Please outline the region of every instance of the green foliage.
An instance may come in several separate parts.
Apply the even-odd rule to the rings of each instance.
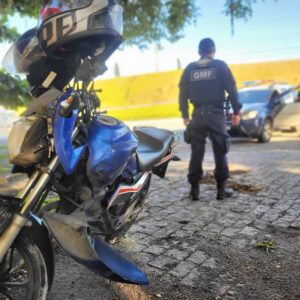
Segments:
[[[133,44],[138,45],[142,48],[154,42],[158,42],[164,39],[174,42],[181,38],[183,34],[185,26],[196,21],[199,16],[199,12],[198,1],[194,0],[121,0],[120,1],[124,8],[124,34],[127,44]],[[8,40],[12,41],[16,39],[17,35],[17,30],[8,26],[7,16],[17,13],[21,16],[25,16],[37,17],[39,8],[42,2],[41,0],[0,0],[0,42],[4,40]],[[232,30],[234,27],[234,20],[243,18],[246,19],[252,16],[252,5],[258,0],[224,0],[224,13],[231,18]]]
[[[13,41],[17,39],[18,35],[17,29],[15,28],[8,28],[6,25],[6,24],[8,20],[8,16],[4,14],[3,13],[0,17],[0,42],[5,41]]]
[[[13,14],[18,13],[22,16],[26,16],[37,17],[38,13],[38,9],[41,1],[35,0],[1,0],[0,3],[0,42],[6,41],[10,41],[12,42],[16,40],[18,36],[18,30],[14,27],[10,27],[8,23],[8,16],[12,16]]]
[[[225,8],[224,12],[226,16],[230,16],[232,34],[234,34],[234,21],[238,19],[247,19],[252,16],[252,4],[257,2],[255,1],[257,0],[226,0],[225,5],[224,3]]]
[[[124,31],[125,38],[128,44],[133,44],[141,46],[139,47],[144,47],[153,42],[158,42],[162,39],[165,39],[174,42],[183,36],[183,30],[186,25],[196,20],[198,14],[194,0],[142,0],[138,1],[122,0],[122,4],[124,8],[124,18],[125,22]]]
[[[2,69],[0,69],[0,105],[2,105],[6,107],[13,107],[17,106],[24,105],[30,100],[30,97],[28,92],[29,88],[29,86],[26,80],[21,80],[21,78],[17,76],[15,77],[10,76],[7,72]]]
[[[257,242],[256,245],[257,248],[260,248],[266,250],[267,253],[269,254],[271,250],[275,250],[276,248],[276,247],[272,241],[260,241],[262,242]]]

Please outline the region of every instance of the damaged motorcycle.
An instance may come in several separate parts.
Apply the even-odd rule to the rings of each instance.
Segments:
[[[173,132],[152,127],[137,127],[132,131],[122,122],[99,111],[100,104],[99,91],[94,88],[94,79],[106,71],[105,62],[122,42],[122,7],[113,0],[78,0],[60,1],[45,1],[40,11],[39,26],[24,33],[7,53],[4,59],[5,68],[13,74],[20,73],[25,74],[31,86],[32,101],[21,117],[14,125],[8,140],[9,161],[14,165],[13,172],[28,174],[28,181],[16,196],[0,194],[0,299],[45,299],[52,286],[55,266],[53,243],[57,243],[67,255],[98,274],[113,281],[143,285],[148,283],[148,278],[139,268],[126,259],[110,245],[123,236],[137,219],[147,197],[152,174],[164,177],[170,161],[178,158],[173,154],[176,140]],[[55,193],[57,200],[49,203],[47,199]]]

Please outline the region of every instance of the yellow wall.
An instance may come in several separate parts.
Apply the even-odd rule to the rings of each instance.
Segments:
[[[279,61],[262,63],[233,65],[230,66],[236,78],[239,87],[243,85],[243,82],[251,80],[271,80],[282,81],[287,82],[293,85],[298,85],[300,82],[300,60],[288,60],[286,61]]]
[[[144,104],[148,105],[162,103],[177,102],[178,94],[178,84],[182,71],[177,69],[176,71],[165,72],[127,77],[116,78],[108,80],[99,80],[95,83],[96,88],[100,88],[104,91],[100,96],[102,100],[102,107],[131,106]],[[300,60],[295,60],[281,61],[261,63],[233,65],[230,66],[239,87],[241,87],[245,81],[256,80],[271,80],[284,81],[294,85],[300,83]]]

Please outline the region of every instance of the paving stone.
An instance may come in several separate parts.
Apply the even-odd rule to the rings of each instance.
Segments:
[[[291,224],[291,222],[284,222],[277,220],[279,221],[272,222],[272,223],[271,225],[275,227],[284,228],[288,228]]]
[[[289,225],[290,227],[300,229],[300,218],[297,218],[293,223]]]
[[[221,296],[225,294],[231,287],[230,285],[224,284],[217,282],[213,282],[215,283],[211,283],[209,289],[216,295],[215,299],[216,298],[219,296]]]
[[[201,264],[210,257],[204,252],[199,250],[191,254],[191,256],[187,258],[187,260],[192,262],[196,264],[196,265],[200,265]]]
[[[197,248],[202,244],[200,240],[198,243],[198,240],[195,244],[195,239],[193,239],[193,240],[189,242],[185,241],[179,245],[179,249],[185,250],[185,251],[189,252],[189,254],[193,252],[195,252],[196,248]]]
[[[142,226],[135,224],[131,226],[130,231],[131,235],[133,233],[139,232],[139,233],[143,232],[144,228]]]
[[[267,227],[269,223],[263,220],[258,220],[253,223],[253,227],[257,228],[258,229],[263,230],[267,228],[265,227]]]
[[[233,218],[229,215],[230,216],[225,215],[224,217],[220,218],[217,220],[216,219],[217,224],[224,226],[222,227],[227,227],[231,225],[237,221],[240,217],[239,215],[239,218]]]
[[[199,279],[200,273],[198,269],[196,268],[194,268],[194,269],[190,271],[191,272],[187,274],[181,282],[181,284],[187,286],[192,287],[199,286]]]
[[[202,230],[210,232],[217,233],[221,232],[224,228],[225,227],[214,223],[211,223],[206,226],[202,228],[204,229]]]
[[[239,228],[227,228],[223,230],[220,234],[228,237],[232,237],[236,235],[237,235],[240,230]]]
[[[141,252],[137,252],[139,253],[134,253],[133,257],[135,261],[141,262],[144,266],[145,265],[149,262],[154,260],[156,257],[157,256],[149,253]]]
[[[178,260],[178,261],[182,261],[183,260],[189,255],[189,252],[176,249],[172,249],[168,251],[164,254],[167,256],[169,256]]]
[[[240,231],[240,234],[247,236],[252,237],[258,234],[259,232],[260,231],[252,227],[247,226],[249,227],[246,227]]]
[[[156,245],[153,245],[149,247],[146,247],[143,251],[151,254],[158,255],[163,254],[161,253],[165,252],[165,249],[161,247]]]
[[[211,269],[216,269],[217,267],[217,263],[215,258],[212,257],[208,259],[203,263],[202,263],[201,267],[203,267]]]
[[[173,234],[176,230],[176,228],[162,228],[164,229],[160,229],[156,231],[152,232],[152,235],[157,238],[165,238]]]
[[[231,226],[234,228],[243,228],[248,225],[253,223],[257,219],[256,217],[252,217],[248,215],[243,215],[243,217]]]
[[[171,268],[173,268],[172,269],[178,265],[178,261],[177,260],[166,256],[163,255],[159,256],[154,260],[150,262],[148,262],[148,265],[158,268],[158,269],[167,270]]]
[[[187,238],[193,235],[193,233],[189,233],[191,234],[187,233],[185,230],[180,230],[173,232],[171,235],[171,237],[182,238]]]
[[[136,242],[132,242],[134,243],[128,246],[127,247],[130,252],[135,253],[140,252],[148,247],[147,245]]]
[[[146,234],[149,234],[156,235],[154,234],[162,229],[158,226],[152,227],[148,226],[150,227],[145,226],[147,227],[143,227],[143,228],[142,232]],[[141,232],[140,230],[139,232]]]
[[[253,213],[258,216],[260,216],[261,215],[269,210],[270,210],[270,206],[268,205],[259,205],[254,209]]]
[[[237,248],[241,250],[246,248],[249,247],[249,240],[243,239],[237,238],[239,239],[233,239],[231,242],[232,245],[234,249],[238,249]]]
[[[184,278],[184,276],[188,274],[191,270],[195,268],[196,266],[193,262],[189,261],[183,261],[175,267],[170,273],[172,275],[178,278]]]

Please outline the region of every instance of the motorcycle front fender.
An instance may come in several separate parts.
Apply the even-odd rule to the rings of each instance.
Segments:
[[[118,282],[142,285],[148,284],[148,279],[144,273],[113,249],[106,243],[99,239],[91,237],[88,233],[87,227],[78,220],[66,215],[54,214],[44,214],[43,221],[50,232],[65,253],[76,261],[100,275],[111,280]]]

